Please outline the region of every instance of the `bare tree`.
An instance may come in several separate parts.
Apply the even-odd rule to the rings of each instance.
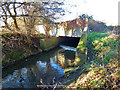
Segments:
[[[4,21],[4,22],[6,26],[9,30],[13,30],[9,24],[8,25],[7,19],[11,17],[14,23],[13,23],[15,27],[16,30],[19,31],[21,30],[20,25],[19,27],[17,20],[19,16],[19,18],[23,17],[23,20],[25,28],[27,32],[27,34],[31,35],[31,33],[36,31],[35,28],[36,25],[40,24],[44,25],[44,28],[47,36],[51,35],[49,33],[49,32],[52,27],[52,25],[55,19],[57,19],[60,17],[56,17],[56,14],[64,15],[60,13],[65,11],[61,9],[63,8],[58,7],[61,5],[63,5],[63,2],[57,2],[53,0],[49,1],[45,2],[42,1],[38,2],[26,2],[20,3],[22,2],[8,2],[10,1],[6,2],[1,2],[0,8],[1,7],[4,14],[0,17],[3,17]],[[16,9],[18,8],[22,10],[23,8],[23,13],[19,14],[18,14]]]
[[[7,28],[12,31],[7,21],[8,17],[7,18],[7,13],[3,7],[3,6],[0,7],[2,8],[4,15],[5,13],[5,17],[3,17],[4,22]]]
[[[3,18],[3,20],[6,26],[8,29],[13,31],[13,29],[11,28],[11,26],[8,24],[8,18],[12,18],[14,22],[15,29],[18,31],[18,30],[20,30],[19,26],[18,25],[16,18],[17,17],[17,11],[16,10],[18,8],[21,7],[24,3],[19,3],[20,4],[18,7],[15,6],[16,2],[9,2],[8,0],[7,2],[0,2],[0,6],[2,8],[2,12],[3,14],[1,16]],[[18,3],[17,4],[18,4]]]

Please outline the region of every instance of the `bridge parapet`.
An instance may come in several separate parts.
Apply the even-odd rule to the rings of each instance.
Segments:
[[[54,25],[54,29],[52,31],[52,35],[61,36],[67,36],[71,37],[69,36],[74,37],[81,37],[82,33],[84,30],[84,29],[88,27],[88,18],[85,18],[81,19],[77,19],[69,21],[54,23],[57,25],[59,25],[59,29],[56,29]]]

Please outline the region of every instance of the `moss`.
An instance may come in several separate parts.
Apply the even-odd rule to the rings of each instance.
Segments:
[[[2,43],[0,43],[0,48],[2,45]]]
[[[10,63],[14,61],[15,60],[21,59],[25,57],[22,55],[22,51],[17,50],[19,51],[14,51],[8,54],[2,54],[3,56],[2,60],[2,64],[5,65],[6,63]]]
[[[20,50],[18,51],[12,52],[9,56],[10,58],[14,60],[19,59],[21,59],[25,56],[22,55],[22,51]]]
[[[76,66],[76,67],[83,64],[87,61],[87,48],[86,50],[87,42],[87,31],[84,31],[82,35],[79,43],[78,44],[77,48],[76,57],[74,62],[74,66]]]
[[[40,39],[40,46],[43,51],[47,51],[52,48],[53,48],[58,45],[58,37],[54,37],[50,38]]]
[[[77,48],[78,52],[83,53],[84,53],[85,50],[87,45],[87,31],[84,31],[80,39],[80,43],[79,41]]]

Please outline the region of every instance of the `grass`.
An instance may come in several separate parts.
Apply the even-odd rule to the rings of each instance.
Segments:
[[[86,63],[85,66],[89,72],[87,74],[83,75],[80,76],[76,83],[76,87],[83,86],[99,87],[112,88],[117,88],[120,83],[119,84],[120,79],[120,75],[119,77],[120,72],[120,68],[118,66],[119,62],[118,61],[119,56],[118,55],[119,48],[118,47],[118,42],[120,42],[120,40],[118,40],[118,36],[113,34],[109,35],[106,33],[100,33],[94,32],[90,32],[88,35],[88,39],[87,44],[89,44],[89,45],[88,49],[92,51],[93,53],[93,57],[92,55],[93,59],[90,63]]]

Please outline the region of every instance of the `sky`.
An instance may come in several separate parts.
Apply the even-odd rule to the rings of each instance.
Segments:
[[[93,19],[105,22],[107,26],[108,25],[117,25],[118,23],[118,3],[120,0],[65,0],[65,5],[63,6],[65,10],[70,12],[72,13],[67,13],[66,16],[65,16],[61,19],[64,20],[71,19],[71,20],[77,17],[82,14],[86,14],[94,16],[93,17]]]
[[[72,20],[79,16],[80,15],[85,14],[92,15],[93,17],[93,19],[105,22],[107,26],[108,25],[117,25],[118,23],[118,3],[120,0],[62,0],[64,1],[64,5],[61,7],[66,11],[65,16],[64,16],[59,20],[61,21],[65,21]],[[16,0],[19,1],[26,1],[24,0]],[[31,0],[33,1],[35,0]]]

